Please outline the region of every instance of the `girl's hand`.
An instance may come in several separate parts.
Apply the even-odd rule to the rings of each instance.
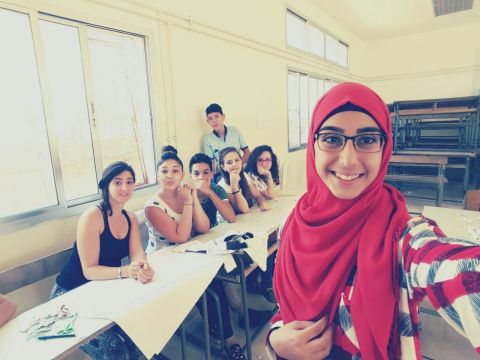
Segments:
[[[180,199],[183,203],[184,204],[192,204],[193,200],[192,193],[192,189],[189,184],[184,184],[178,188],[178,194],[180,198]]]
[[[331,326],[327,326],[327,318],[324,317],[316,322],[308,321],[294,321],[275,330],[270,334],[269,341],[276,354],[283,358],[292,360],[315,359],[324,359],[329,355],[332,345],[332,335],[333,331]]]
[[[234,173],[233,172],[229,174],[230,176],[230,185],[231,187],[235,187],[238,191],[238,188],[240,180],[240,174]]]
[[[153,268],[150,267],[149,263],[145,260],[144,260],[139,261],[139,262],[141,266],[138,272],[138,278],[137,280],[142,283],[146,283],[152,280],[153,277],[155,272],[154,272]]]
[[[211,192],[212,191],[207,181],[203,180],[195,180],[195,188],[202,193],[208,196]]]
[[[259,205],[260,209],[263,211],[267,211],[271,209],[270,205],[268,204],[265,201],[263,202],[260,204]]]
[[[257,170],[259,174],[267,177],[271,177],[271,172],[268,170],[259,165],[257,165]]]

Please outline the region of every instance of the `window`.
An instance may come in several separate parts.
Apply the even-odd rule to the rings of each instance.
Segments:
[[[306,52],[333,62],[344,67],[348,67],[348,45],[330,34],[326,34],[323,30],[312,24],[307,20],[287,8],[287,44],[292,47]]]
[[[0,61],[0,94],[2,101],[0,116],[2,127],[0,134],[1,153],[5,164],[0,181],[1,193],[0,220],[55,206],[67,207],[99,199],[97,183],[104,168],[114,161],[122,160],[132,165],[136,173],[137,186],[155,183],[155,168],[152,123],[148,85],[145,38],[141,36],[43,15],[32,17],[28,14],[0,8],[0,42],[3,46]]]
[[[307,144],[310,121],[316,104],[319,98],[328,90],[333,86],[339,83],[328,79],[324,79],[293,71],[289,71],[287,84],[288,88],[288,133],[289,151],[293,151],[304,148]]]

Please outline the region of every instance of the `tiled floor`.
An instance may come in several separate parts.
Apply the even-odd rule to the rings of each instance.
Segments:
[[[478,355],[473,349],[470,343],[449,326],[443,319],[430,315],[422,314],[422,346],[425,359],[446,360],[457,360],[479,359]],[[407,205],[411,213],[420,213],[425,205],[434,206],[435,189],[427,186],[402,184],[401,190],[407,197]],[[463,201],[464,193],[460,182],[453,181],[446,185],[443,207],[463,208]],[[261,330],[252,343],[252,352],[254,360],[268,359],[265,350],[265,335],[269,327],[268,323]],[[163,350],[160,358],[166,358],[174,360],[181,359],[181,350],[179,336],[174,336]],[[200,314],[196,308],[191,313],[186,324],[186,328],[202,337],[202,322]],[[267,302],[260,294],[249,294],[249,306],[258,310],[272,309],[272,305]],[[203,349],[188,342],[187,353],[187,359],[204,359],[205,355]],[[234,311],[232,314],[234,331],[243,346],[244,343],[243,330],[239,328]],[[67,359],[72,360],[85,360],[89,358],[79,350]],[[212,359],[220,359],[225,358],[212,353]],[[428,197],[432,199],[420,199],[416,197]]]

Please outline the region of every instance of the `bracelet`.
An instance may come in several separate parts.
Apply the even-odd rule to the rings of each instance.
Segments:
[[[239,193],[241,191],[239,190],[236,191],[231,193],[234,194]]]
[[[121,275],[122,267],[121,265],[118,269],[118,279],[122,279],[122,273]]]
[[[184,203],[184,207],[186,205],[193,205],[193,203]]]

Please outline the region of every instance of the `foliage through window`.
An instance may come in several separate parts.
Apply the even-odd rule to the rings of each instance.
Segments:
[[[104,168],[114,161],[123,160],[132,165],[137,175],[137,186],[155,183],[155,172],[152,121],[147,71],[145,37],[44,15],[32,16],[26,13],[0,8],[0,42],[2,49],[0,60],[0,95],[2,102],[0,109],[1,128],[0,143],[4,166],[0,180],[1,196],[0,219],[57,206],[66,207],[98,199],[97,183]]]

